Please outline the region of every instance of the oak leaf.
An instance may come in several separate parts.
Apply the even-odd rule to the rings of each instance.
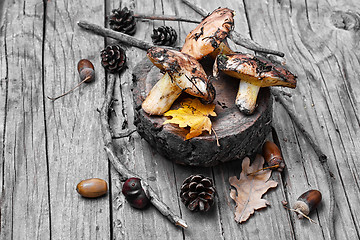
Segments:
[[[171,116],[172,118],[165,121],[163,124],[173,123],[178,124],[180,128],[190,127],[190,132],[186,136],[186,140],[190,139],[197,136],[201,135],[203,131],[208,131],[210,135],[211,133],[212,124],[209,116],[216,116],[216,113],[214,112],[215,104],[209,104],[205,105],[200,102],[197,98],[191,99],[193,98],[188,98],[181,101],[182,108],[175,110],[170,110],[165,113],[164,116]]]
[[[230,177],[229,180],[230,184],[236,189],[231,189],[230,196],[236,203],[235,214],[235,221],[239,223],[245,222],[254,212],[254,211],[265,207],[270,204],[266,199],[262,199],[262,195],[266,193],[270,188],[275,188],[278,183],[272,180],[268,180],[271,175],[272,170],[263,170],[253,175],[247,175],[263,168],[264,159],[261,155],[257,155],[254,161],[250,167],[250,159],[247,157],[243,159],[242,166],[242,171],[240,175],[240,180],[235,176]]]

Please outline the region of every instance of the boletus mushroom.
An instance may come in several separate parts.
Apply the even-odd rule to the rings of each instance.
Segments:
[[[255,110],[257,97],[260,87],[279,86],[294,88],[296,87],[296,76],[293,74],[283,66],[261,57],[248,54],[237,53],[227,55],[219,54],[214,65],[214,75],[216,76],[219,70],[230,76],[240,79],[240,84],[235,103],[241,112],[248,115],[252,114]]]
[[[186,39],[181,52],[188,54],[198,60],[211,53],[216,49],[221,49],[221,52],[225,54],[232,53],[231,49],[226,44],[222,43],[228,35],[233,28],[234,24],[234,11],[230,9],[226,8],[218,8],[202,20],[202,22],[193,30],[187,35]]]
[[[201,98],[204,103],[211,103],[215,97],[215,90],[208,78],[202,66],[196,59],[189,55],[173,50],[158,47],[154,47],[147,50],[147,55],[154,65],[164,72],[165,72],[164,76],[158,81],[150,91],[145,100],[143,101],[142,106],[143,110],[150,115],[161,115],[171,108],[173,103],[183,91],[193,96]]]

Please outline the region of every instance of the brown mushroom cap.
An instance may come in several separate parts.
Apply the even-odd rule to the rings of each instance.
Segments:
[[[231,31],[234,25],[234,11],[230,9],[226,8],[218,8],[209,15],[203,19],[201,23],[192,31],[188,34],[185,40],[185,43],[181,51],[183,53],[189,54],[198,60],[209,54],[219,47],[220,43],[228,36],[229,31]]]
[[[237,78],[250,83],[254,85],[262,87],[277,86],[282,86],[292,88],[296,88],[296,76],[289,71],[283,66],[279,64],[270,61],[264,58],[247,54],[235,53],[237,54],[223,55],[219,55],[216,60],[217,69],[222,71],[226,74],[233,77]]]
[[[184,91],[189,94],[203,99],[207,104],[213,101],[215,97],[215,90],[211,83],[208,79],[206,74],[203,68],[199,62],[193,57],[183,53],[174,50],[159,48],[161,47],[154,47],[147,50],[147,55],[154,65],[163,71],[167,72],[180,88]]]

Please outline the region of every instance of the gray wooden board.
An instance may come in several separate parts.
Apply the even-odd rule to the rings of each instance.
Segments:
[[[0,172],[2,181],[1,191],[1,239],[27,239],[45,238],[49,236],[50,228],[47,164],[46,151],[44,111],[42,89],[42,57],[43,23],[42,18],[44,13],[42,1],[33,0],[27,1],[9,2],[3,3],[4,19],[2,23],[6,25],[1,28],[2,65],[1,70],[1,102],[2,120],[2,143],[4,147],[1,154],[2,171]]]
[[[86,34],[77,26],[76,22],[83,19],[88,19],[97,24],[104,24],[104,4],[95,0],[88,1],[47,1],[46,16],[46,38],[44,46],[45,106],[47,137],[47,151],[49,162],[49,173],[51,216],[51,230],[53,239],[108,239],[110,235],[110,202],[108,196],[100,198],[94,200],[83,198],[76,192],[76,184],[82,180],[95,177],[104,179],[109,183],[109,167],[103,148],[99,118],[99,113],[95,110],[101,107],[104,98],[105,82],[105,76],[104,71],[99,61],[99,52],[103,43],[103,39]],[[57,96],[75,86],[80,81],[76,63],[82,58],[86,58],[93,62],[96,73],[96,80],[88,84],[84,84],[72,93],[54,102],[50,101],[46,96]]]
[[[180,214],[178,199],[176,195],[177,188],[176,187],[173,168],[173,163],[162,158],[135,132],[131,137],[115,140],[119,157],[123,160],[127,167],[146,179],[157,192],[161,198],[175,213]],[[152,206],[144,211],[137,210],[131,207],[126,201],[121,193],[122,184],[118,181],[114,182],[112,195],[113,199],[113,237],[116,239],[183,239],[183,234],[181,229],[173,225],[165,218]],[[127,70],[118,76],[109,75],[108,77],[117,77],[117,84],[115,92],[115,96],[113,122],[112,126],[115,134],[126,130],[127,128],[134,129],[133,119],[134,119],[131,91],[132,83],[132,73],[137,62],[144,57],[145,53],[144,51],[132,48],[127,48]],[[115,1],[110,3],[107,13],[108,15],[113,8],[126,7],[140,13],[145,13],[162,14],[161,9],[161,2],[144,0],[142,1],[124,1],[120,4]],[[155,24],[151,21],[145,22],[138,22],[135,37],[151,42],[150,36]],[[117,173],[112,169],[112,179],[117,178]],[[108,40],[109,45],[115,42]]]
[[[107,79],[116,78],[116,87],[111,124],[114,134],[134,128],[131,89],[134,66],[146,55],[144,51],[127,47],[128,68],[119,75],[106,75],[100,64],[99,51],[105,46],[103,38],[81,30],[77,27],[76,22],[84,19],[102,26],[111,9],[126,6],[137,13],[179,15],[197,19],[202,18],[179,0],[145,1],[126,0],[120,2],[109,0],[101,2],[95,0],[76,2],[27,0],[23,1],[6,1],[0,3],[0,126],[1,239],[46,239],[50,237],[60,239],[189,239],[329,239],[328,228],[329,191],[324,173],[313,150],[293,123],[280,103],[274,102],[273,124],[278,133],[287,167],[282,178],[275,172],[272,177],[280,185],[263,196],[272,204],[269,208],[256,212],[246,223],[239,225],[233,219],[234,202],[229,198],[230,186],[227,178],[241,173],[241,162],[237,161],[210,168],[198,168],[179,166],[161,157],[135,132],[129,137],[114,140],[118,155],[130,169],[146,179],[169,207],[188,222],[190,228],[183,230],[174,226],[152,206],[142,212],[131,208],[120,192],[122,187],[117,173],[108,163],[103,148],[97,110],[103,102]],[[359,50],[359,29],[337,29],[331,19],[349,11],[360,13],[360,8],[355,0],[349,1],[264,1],[214,1],[196,0],[195,3],[210,11],[220,6],[236,10],[235,29],[267,47],[285,52],[287,65],[299,76],[296,90],[286,90],[292,97],[286,97],[289,108],[293,109],[328,157],[334,179],[336,198],[336,234],[338,239],[358,239],[360,230],[359,207],[360,193],[358,156],[360,152],[359,117],[360,88],[357,83],[360,75]],[[190,213],[181,202],[178,195],[182,180],[195,172],[214,178],[218,194],[215,206],[208,213]],[[287,200],[291,205],[300,194],[311,188],[318,188],[323,194],[323,202],[311,216],[320,224],[311,224],[307,221],[300,221],[282,207],[280,201]],[[97,176],[110,182],[110,193],[104,197],[94,200],[82,199],[74,189],[79,180]],[[79,80],[76,65],[80,58],[87,58],[93,61],[97,75],[96,81],[81,87],[71,94],[52,103],[46,97],[60,94],[75,85]],[[181,46],[187,34],[196,24],[164,21],[139,21],[136,37],[151,42],[152,29],[165,24],[173,26],[179,34],[177,45]],[[240,51],[248,51],[235,45],[229,44]],[[46,3],[46,18],[43,10]]]
[[[354,32],[335,28],[331,21],[332,15],[337,11],[360,11],[359,7],[348,1],[346,3],[318,1],[311,2],[271,2],[263,5],[248,1],[246,5],[250,10],[262,14],[263,19],[249,13],[249,22],[253,38],[263,44],[270,43],[287,52],[287,62],[299,76],[298,86],[295,91],[291,91],[292,97],[288,100],[291,108],[295,111],[306,127],[329,158],[329,163],[335,179],[335,193],[337,206],[335,210],[336,222],[336,234],[339,239],[347,238],[352,239],[359,238],[359,220],[356,213],[359,208],[359,175],[356,171],[359,167],[356,157],[359,152],[358,119],[359,86],[355,82],[359,75],[359,62],[356,56],[359,52],[359,48],[353,44],[358,41],[358,35]],[[286,178],[288,197],[290,202],[294,202],[300,193],[310,188],[320,188],[324,195],[323,206],[318,210],[318,221],[322,228],[306,224],[298,221],[294,221],[294,227],[297,239],[308,239],[329,238],[327,233],[329,194],[324,174],[312,149],[297,130],[293,133],[294,126],[289,125],[290,121],[286,119],[286,114],[280,114],[278,110],[273,112],[279,120],[275,121],[276,128],[283,130],[283,138],[288,139],[289,143],[283,142],[289,161],[289,173]]]

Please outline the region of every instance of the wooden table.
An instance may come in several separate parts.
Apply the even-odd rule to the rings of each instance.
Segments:
[[[329,239],[328,227],[329,191],[325,175],[314,151],[291,120],[282,105],[274,101],[273,125],[278,133],[287,168],[283,175],[273,173],[273,177],[280,185],[263,196],[271,203],[271,207],[257,212],[246,223],[239,225],[233,219],[234,202],[229,198],[230,186],[228,180],[230,176],[239,176],[242,162],[236,161],[211,168],[195,168],[176,165],[160,156],[136,133],[124,138],[114,139],[118,155],[127,166],[147,180],[169,207],[187,221],[190,228],[183,230],[173,225],[153,207],[143,211],[131,208],[121,193],[121,185],[118,174],[109,163],[103,148],[98,109],[102,104],[108,79],[116,78],[116,88],[111,123],[114,132],[119,133],[134,128],[131,90],[133,66],[145,56],[144,50],[127,47],[128,62],[126,71],[119,75],[106,74],[100,63],[99,51],[113,41],[82,30],[75,24],[80,20],[86,20],[103,26],[111,9],[126,6],[138,13],[177,15],[197,19],[202,18],[179,0],[150,1],[146,0],[106,1],[9,0],[0,2],[0,131],[1,239],[239,239]],[[195,2],[210,11],[222,5],[236,10],[235,24],[236,30],[252,38],[263,46],[285,52],[287,65],[298,75],[298,87],[294,90],[283,90],[292,94],[287,98],[287,103],[327,155],[334,181],[336,205],[336,235],[338,239],[359,239],[360,231],[360,166],[358,157],[360,153],[359,129],[360,73],[360,28],[359,19],[360,7],[357,0],[341,1],[270,1],[266,0],[250,1],[213,1],[199,0]],[[218,194],[215,206],[208,213],[190,213],[179,200],[179,188],[184,178],[194,173],[200,173],[214,178]],[[285,200],[292,204],[302,192],[314,188],[323,192],[323,203],[312,216],[319,224],[297,220],[293,214],[283,209],[280,201]],[[81,87],[69,95],[54,102],[48,100],[46,96],[55,96],[69,89],[79,81],[76,65],[81,58],[89,58],[95,65],[97,77],[95,82]],[[99,199],[91,200],[80,197],[74,189],[80,180],[93,177],[106,178],[110,187],[109,194]],[[192,23],[139,21],[135,37],[151,42],[152,29],[165,24],[174,27],[179,33],[178,45],[181,46],[188,32],[196,26]],[[251,52],[238,46],[238,51]],[[352,17],[356,18],[355,24],[351,24]]]

